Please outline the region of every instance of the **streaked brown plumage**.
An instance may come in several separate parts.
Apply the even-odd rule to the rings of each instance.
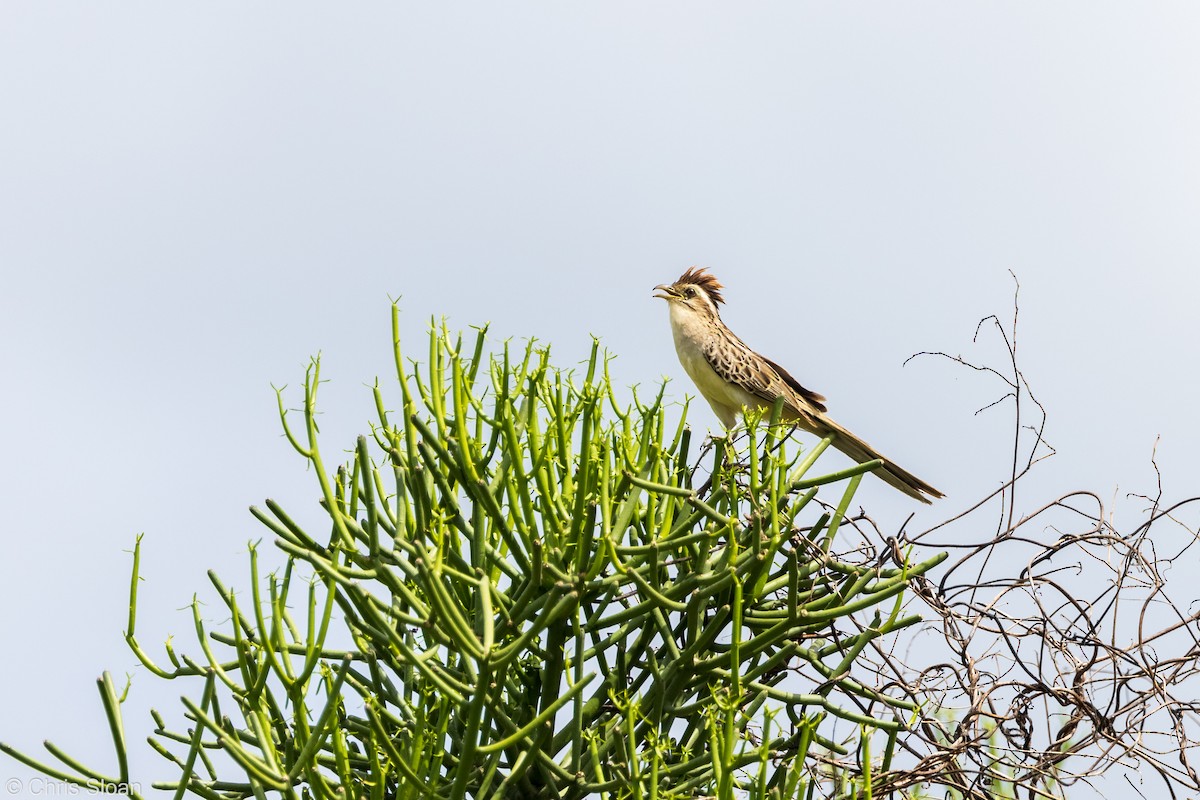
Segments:
[[[707,271],[691,267],[674,284],[657,286],[655,296],[668,301],[677,353],[684,368],[724,425],[731,429],[746,406],[768,410],[781,395],[784,399],[784,419],[821,437],[834,433],[833,446],[860,463],[879,458],[885,464],[874,473],[891,486],[925,503],[944,496],[941,492],[885,458],[867,443],[827,416],[824,397],[805,388],[782,367],[752,350],[721,321],[718,306],[724,302],[721,283]]]

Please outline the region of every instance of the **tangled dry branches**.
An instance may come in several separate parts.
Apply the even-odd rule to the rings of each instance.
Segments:
[[[1196,509],[1200,496],[1165,505],[1160,480],[1155,496],[1134,496],[1148,503],[1140,522],[1128,531],[1118,530],[1099,494],[1074,491],[1017,518],[1015,496],[1030,468],[1052,451],[1044,442],[1045,415],[1017,365],[1017,303],[1011,325],[1009,331],[993,316],[979,323],[994,328],[1008,351],[1007,371],[976,365],[954,355],[932,354],[1002,379],[1016,419],[1011,469],[1002,487],[958,516],[924,532],[891,540],[893,550],[915,545],[951,550],[952,555],[939,577],[914,581],[915,594],[930,625],[913,640],[887,651],[877,648],[869,659],[880,689],[905,695],[921,704],[920,718],[895,745],[905,755],[875,780],[873,796],[919,796],[934,786],[969,798],[1078,796],[1076,787],[1086,783],[1107,794],[1117,780],[1142,796],[1163,796],[1162,789],[1145,785],[1156,776],[1171,797],[1200,789],[1200,777],[1193,763],[1200,740],[1200,637],[1200,602],[1196,601],[1197,547]],[[983,541],[965,541],[980,519],[999,506],[998,524]],[[871,521],[859,518],[860,531]]]

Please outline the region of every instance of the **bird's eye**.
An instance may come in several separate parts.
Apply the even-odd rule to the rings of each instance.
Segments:
[[[695,291],[693,288],[689,288],[684,291],[684,297],[691,298],[695,296]]]

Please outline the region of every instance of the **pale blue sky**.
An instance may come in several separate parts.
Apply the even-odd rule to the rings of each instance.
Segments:
[[[673,355],[664,305],[650,291],[692,264],[708,265],[727,285],[727,323],[829,400],[832,415],[950,496],[919,519],[931,523],[960,510],[1004,474],[1006,415],[972,415],[997,393],[978,377],[932,361],[900,365],[919,349],[982,354],[969,340],[980,316],[1011,313],[1011,268],[1022,280],[1022,366],[1050,412],[1049,439],[1060,451],[1030,482],[1030,508],[1069,488],[1092,488],[1109,498],[1154,488],[1149,458],[1156,436],[1169,497],[1196,492],[1196,300],[1200,282],[1200,7],[1190,3],[618,3],[420,4],[70,3],[41,0],[0,7],[0,335],[4,356],[0,425],[0,497],[4,505],[0,612],[0,738],[32,749],[46,736],[97,763],[112,764],[93,680],[106,667],[120,676],[135,663],[121,642],[131,541],[145,531],[142,639],[156,655],[168,633],[191,639],[187,604],[210,568],[245,589],[245,542],[267,536],[244,509],[270,495],[304,519],[318,520],[311,477],[279,436],[270,384],[298,383],[309,355],[323,351],[326,448],[349,447],[372,413],[366,383],[389,372],[388,296],[403,295],[405,336],[417,349],[431,314],[463,328],[490,320],[496,336],[548,340],[563,364],[584,357],[592,333],[619,355],[612,372],[621,384],[651,384],[668,375],[675,398],[692,391]],[[173,710],[185,686],[162,686],[138,669],[126,725],[141,740],[149,704]],[[896,525],[913,506],[875,483],[861,496]],[[142,750],[134,763],[156,778],[171,774]],[[1132,520],[1141,502],[1120,500],[1116,513]],[[696,426],[716,425],[708,408],[697,408]],[[28,774],[4,759],[0,776]]]

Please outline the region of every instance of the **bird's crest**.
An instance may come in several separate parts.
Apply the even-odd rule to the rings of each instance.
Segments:
[[[705,292],[713,302],[714,306],[725,302],[720,290],[724,288],[719,281],[704,268],[698,268],[694,266],[688,268],[677,281],[675,285],[691,284],[696,286]]]

